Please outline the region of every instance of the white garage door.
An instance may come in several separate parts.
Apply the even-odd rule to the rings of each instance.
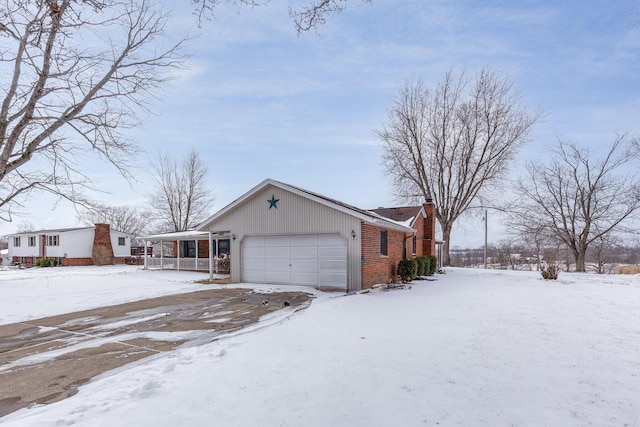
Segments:
[[[320,234],[316,235],[251,236],[245,238],[242,243],[242,280],[246,282],[309,285],[346,289],[347,281],[347,242],[338,234]]]

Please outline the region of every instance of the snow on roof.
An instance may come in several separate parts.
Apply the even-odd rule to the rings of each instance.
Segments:
[[[33,230],[20,232],[9,234],[7,234],[8,237],[22,235],[46,234],[59,233],[78,231],[91,229],[95,229],[95,224],[94,226],[72,227],[52,229],[47,229]],[[110,231],[112,231],[129,235],[130,234],[110,227]]]
[[[209,232],[203,232],[195,230],[187,230],[185,231],[173,232],[142,236],[136,237],[139,239],[152,241],[167,240],[167,241],[174,240],[208,240],[209,236]]]
[[[19,232],[6,235],[8,236],[13,236],[31,234],[45,234],[56,233],[76,231],[88,229],[94,229],[94,226],[87,226],[83,227],[72,227],[68,228],[48,229],[34,230]]]

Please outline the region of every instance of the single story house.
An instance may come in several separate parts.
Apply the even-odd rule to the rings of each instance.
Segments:
[[[203,222],[195,231],[179,233],[145,237],[146,241],[174,240],[179,251],[177,258],[192,256],[201,260],[208,255],[210,262],[221,252],[221,243],[230,260],[230,276],[233,283],[241,282],[304,285],[348,291],[356,291],[394,280],[398,263],[401,259],[436,254],[434,205],[430,201],[419,206],[372,210],[364,210],[301,188],[268,178]],[[213,263],[209,262],[209,271],[213,273]],[[192,243],[185,243],[184,238],[191,239]]]
[[[39,258],[54,258],[57,265],[68,266],[93,265],[96,253],[100,253],[102,264],[124,263],[126,259],[130,257],[132,235],[111,229],[109,224],[96,224],[90,227],[54,229],[23,232],[8,235],[8,243],[9,257],[12,263],[18,263],[32,266]]]

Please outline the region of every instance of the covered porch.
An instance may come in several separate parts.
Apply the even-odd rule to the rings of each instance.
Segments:
[[[144,269],[176,270],[209,272],[211,280],[215,274],[222,275],[230,275],[230,232],[209,232],[185,231],[179,232],[151,235],[140,237],[144,242]],[[160,244],[160,250],[153,250],[153,257],[147,254],[152,252],[145,249],[155,244]],[[169,249],[165,244],[170,244]]]

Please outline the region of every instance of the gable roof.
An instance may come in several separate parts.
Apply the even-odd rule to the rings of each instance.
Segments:
[[[419,214],[424,214],[424,208],[421,206],[409,206],[407,207],[403,207],[383,208],[373,209],[370,211],[377,214],[395,221],[411,226],[415,221]]]
[[[258,192],[270,185],[295,194],[308,199],[358,218],[364,222],[395,230],[410,233],[416,231],[408,226],[370,211],[365,210],[349,205],[345,203],[302,188],[271,179],[266,179],[259,184],[200,224],[195,230],[203,231],[212,223],[249,199]]]

